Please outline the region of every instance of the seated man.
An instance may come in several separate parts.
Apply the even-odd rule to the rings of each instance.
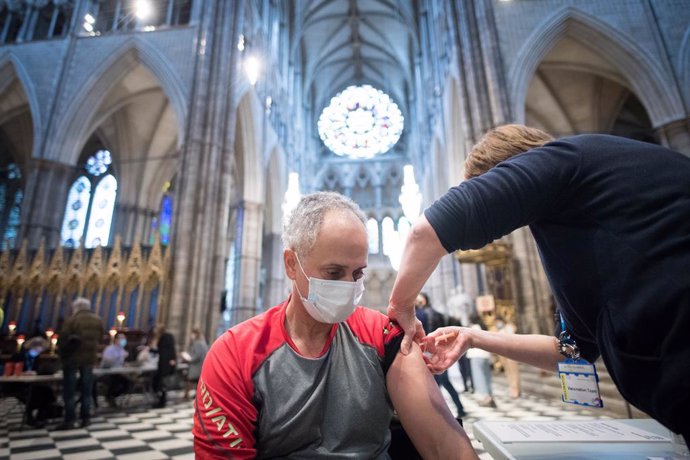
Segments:
[[[452,416],[423,360],[419,347],[414,345],[409,355],[398,354],[402,332],[382,314],[356,305],[364,290],[364,270],[367,264],[368,246],[364,215],[354,202],[336,193],[319,192],[302,198],[286,223],[283,234],[285,271],[292,282],[292,292],[288,299],[260,315],[233,327],[214,343],[206,358],[198,385],[194,430],[196,457],[202,459],[247,458],[321,457],[387,459],[390,440],[389,428],[394,408],[417,450],[425,458],[477,458],[463,429]]]
[[[125,348],[127,344],[127,339],[124,333],[120,332],[115,335],[114,342],[105,348],[102,355],[101,368],[108,368],[123,367],[128,354]],[[126,393],[130,386],[130,381],[125,375],[111,374],[103,376],[100,380],[107,386],[106,399],[110,407],[116,407],[116,398],[121,395]]]

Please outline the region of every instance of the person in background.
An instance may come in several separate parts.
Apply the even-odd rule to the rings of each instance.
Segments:
[[[444,328],[424,343],[439,345],[429,366],[437,372],[448,367],[470,347],[480,348],[554,372],[559,362],[578,356],[591,363],[601,356],[612,379],[626,400],[690,442],[690,392],[686,391],[690,375],[690,343],[686,337],[690,326],[690,247],[690,157],[661,146],[609,135],[586,134],[555,139],[541,130],[519,125],[504,125],[489,131],[467,156],[464,181],[433,203],[411,227],[389,302],[389,316],[398,320],[405,331],[404,353],[419,330],[413,310],[415,298],[443,256],[458,249],[477,249],[527,224],[532,232],[562,320],[562,336],[493,333],[465,328]]]
[[[427,459],[477,459],[463,428],[453,417],[424,363],[419,346],[415,344],[408,355],[398,354],[402,331],[383,314],[357,305],[364,291],[364,271],[368,262],[366,217],[352,200],[334,192],[318,192],[302,197],[285,222],[283,232],[283,261],[287,277],[292,281],[291,293],[284,302],[228,330],[213,343],[205,360],[198,386],[193,434],[195,454],[202,459],[318,458],[387,459],[391,441],[390,427],[394,408],[417,450]]]
[[[189,393],[192,387],[196,387],[201,373],[202,365],[208,351],[208,345],[205,338],[202,333],[200,328],[197,326],[192,329],[191,343],[187,352],[186,361],[188,364],[188,370],[185,385],[184,399],[189,399]]]
[[[98,350],[104,334],[104,327],[103,322],[97,314],[90,310],[90,300],[81,297],[74,300],[72,304],[72,315],[67,318],[62,326],[57,345],[63,368],[63,398],[65,406],[64,421],[55,429],[62,430],[68,430],[74,428],[76,420],[75,400],[77,387],[77,372],[79,372],[81,385],[81,401],[80,408],[81,424],[82,429],[90,424],[90,406],[92,401],[93,379],[93,368],[97,361]]]
[[[483,397],[478,404],[484,407],[491,407],[496,408],[496,404],[493,398],[492,387],[491,360],[491,353],[481,349],[475,348],[469,348],[465,355],[468,359],[472,369],[473,381],[475,385],[475,395]],[[469,327],[477,330],[486,330],[486,326],[477,313],[470,317]]]
[[[128,351],[126,350],[127,338],[124,333],[118,332],[115,337],[113,342],[105,348],[102,355],[101,368],[112,368],[123,367],[128,356]],[[104,375],[100,380],[107,386],[106,395],[106,400],[110,407],[116,407],[116,398],[121,395],[128,392],[130,385],[130,380],[123,375],[117,374]]]
[[[461,326],[466,326],[470,324],[470,318],[474,311],[474,306],[472,300],[469,295],[465,293],[462,284],[451,289],[450,294],[446,302],[450,316],[456,318]],[[458,361],[458,365],[463,381],[465,391],[470,392],[474,392],[474,386],[471,367],[469,360],[466,355],[462,355]]]
[[[154,337],[150,351],[158,355],[158,364],[156,372],[153,379],[153,390],[158,394],[158,400],[153,407],[160,408],[165,407],[167,400],[167,386],[166,377],[174,375],[176,363],[176,354],[174,337],[167,331],[163,323],[159,323],[156,327],[154,333]]]
[[[456,325],[457,321],[452,320],[451,318],[433,309],[430,303],[429,296],[424,291],[418,295],[415,306],[417,311],[426,315],[426,322],[422,321],[423,327],[426,323],[425,333],[428,333],[440,327],[452,325]],[[464,417],[466,414],[458,393],[449,378],[447,370],[433,376],[438,386],[442,387],[447,391],[455,405],[457,410],[457,417]]]
[[[31,399],[27,401],[27,394],[25,384],[21,383],[7,382],[2,386],[3,396],[14,396],[25,405],[24,420],[26,424],[38,428],[44,427],[48,418],[54,413],[56,400],[55,394],[51,385],[36,383],[31,387]],[[49,365],[41,358],[41,354],[48,349],[49,345],[47,339],[37,336],[27,340],[19,351],[12,357],[12,362],[23,363],[23,374],[38,374],[42,375],[54,372],[45,372],[50,370]]]

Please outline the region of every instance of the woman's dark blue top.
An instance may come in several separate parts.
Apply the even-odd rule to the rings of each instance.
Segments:
[[[567,327],[588,360],[593,361],[601,355],[611,376],[626,399],[675,431],[688,431],[690,414],[690,225],[690,158],[659,146],[607,135],[579,135],[558,140],[508,159],[482,175],[452,188],[424,212],[446,250],[479,248],[522,226],[529,225],[534,237],[557,304],[564,315]]]

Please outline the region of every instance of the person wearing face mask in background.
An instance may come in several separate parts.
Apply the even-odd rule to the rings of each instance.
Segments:
[[[31,389],[30,402],[27,397],[26,386],[22,383],[5,383],[2,388],[4,397],[13,396],[20,400],[25,405],[24,418],[24,423],[37,428],[44,427],[48,418],[56,414],[56,398],[52,386],[45,384],[35,383]],[[11,359],[16,363],[23,363],[23,374],[38,374],[43,375],[52,373],[57,369],[50,369],[50,363],[46,360],[42,359],[41,354],[48,349],[49,344],[45,338],[39,336],[28,339]]]
[[[197,388],[194,430],[196,457],[205,459],[247,458],[323,457],[389,459],[390,427],[394,408],[417,450],[426,458],[477,458],[464,431],[449,411],[415,344],[408,355],[398,354],[402,332],[382,314],[357,305],[364,291],[364,270],[367,264],[368,247],[365,217],[357,205],[348,198],[333,192],[318,192],[302,198],[285,223],[283,233],[285,271],[292,284],[291,294],[284,302],[232,328],[216,340],[206,356]]]
[[[102,356],[101,368],[112,368],[123,367],[128,354],[126,348],[127,342],[127,338],[124,333],[120,332],[116,334],[113,342],[104,349]],[[130,382],[128,378],[123,375],[115,374],[111,374],[103,376],[100,381],[107,386],[106,399],[110,407],[116,407],[116,398],[129,390]]]

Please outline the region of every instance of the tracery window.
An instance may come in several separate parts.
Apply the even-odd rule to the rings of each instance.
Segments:
[[[319,135],[326,146],[335,154],[355,158],[370,158],[388,151],[397,143],[403,130],[404,122],[402,114],[396,103],[386,94],[368,85],[362,86],[350,86],[331,99],[330,103],[321,113],[318,123]]]
[[[84,247],[89,248],[108,245],[109,240],[113,214],[117,192],[117,180],[111,172],[112,157],[108,150],[99,150],[88,158],[83,167],[83,172],[73,183],[68,194],[61,234],[61,241],[64,246],[71,247],[78,247],[81,243],[85,232]]]
[[[387,256],[390,255],[394,248],[396,236],[393,219],[387,216],[383,219],[381,224],[382,232],[383,250],[383,254]]]
[[[23,192],[21,188],[21,173],[18,166],[15,163],[11,162],[7,164],[0,166],[0,235],[2,238],[0,242],[0,250],[15,247],[20,223],[21,205],[23,198]]]
[[[379,254],[379,237],[378,224],[377,220],[372,217],[367,220],[366,226],[368,234],[369,254]]]

